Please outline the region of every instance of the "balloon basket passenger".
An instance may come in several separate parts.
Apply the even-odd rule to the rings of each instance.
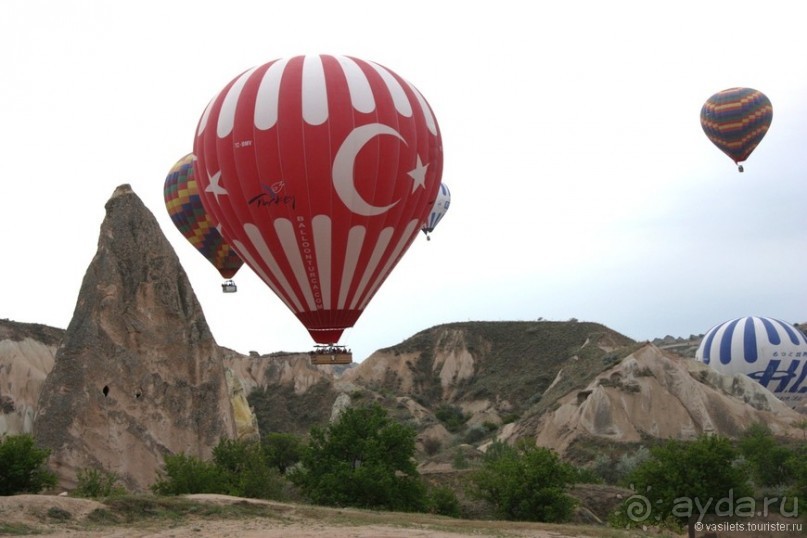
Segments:
[[[312,364],[317,365],[325,365],[348,364],[352,364],[352,352],[345,346],[333,344],[328,344],[324,345],[316,345],[314,350],[309,353]]]
[[[229,279],[222,283],[222,292],[225,293],[233,293],[237,292],[237,287],[234,281],[230,279]]]

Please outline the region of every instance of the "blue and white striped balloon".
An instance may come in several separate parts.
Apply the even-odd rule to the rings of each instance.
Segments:
[[[696,358],[723,374],[745,374],[758,382],[791,407],[799,410],[807,401],[807,337],[792,324],[772,318],[748,316],[727,321],[712,328],[705,335],[696,353]]]
[[[427,236],[432,232],[439,222],[444,216],[449,208],[451,196],[448,187],[443,183],[441,183],[438,193],[427,221],[422,228],[422,230]]]

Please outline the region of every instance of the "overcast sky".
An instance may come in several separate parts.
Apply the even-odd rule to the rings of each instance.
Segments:
[[[699,334],[728,319],[749,315],[769,316],[792,322],[807,322],[807,36],[801,15],[790,1],[609,2],[427,1],[143,1],[139,2],[4,0],[0,9],[0,215],[4,244],[1,266],[0,318],[68,327],[82,279],[95,251],[105,203],[119,184],[128,183],[156,217],[187,272],[218,343],[241,352],[305,351],[313,345],[306,329],[246,266],[237,274],[238,294],[221,294],[219,275],[173,226],[163,203],[163,183],[171,166],[192,149],[195,128],[206,104],[225,84],[245,70],[280,57],[316,53],[349,55],[383,64],[414,84],[432,106],[442,131],[445,156],[443,182],[451,188],[452,205],[430,240],[418,238],[342,342],[354,348],[356,361],[439,323],[473,320],[578,320],[599,322],[636,340]],[[769,96],[775,112],[770,132],[745,164],[744,174],[705,137],[699,122],[700,107],[711,94],[735,86],[754,87]]]

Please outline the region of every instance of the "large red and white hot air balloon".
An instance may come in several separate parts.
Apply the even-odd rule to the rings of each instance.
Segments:
[[[336,344],[345,328],[352,327],[388,275],[416,237],[431,208],[441,182],[443,155],[439,125],[426,100],[412,85],[387,68],[371,62],[344,56],[313,55],[279,59],[246,71],[226,85],[209,104],[199,121],[194,146],[200,194],[204,207],[220,227],[223,237],[301,321],[318,344]]]

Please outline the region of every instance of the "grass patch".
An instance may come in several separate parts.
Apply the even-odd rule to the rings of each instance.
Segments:
[[[111,498],[104,501],[104,508],[96,509],[87,516],[90,521],[100,525],[125,525],[147,521],[165,521],[178,524],[190,518],[221,519],[233,519],[263,517],[276,519],[280,517],[277,508],[264,503],[235,499],[231,502],[225,503],[211,502],[182,497],[143,496],[123,496]]]
[[[0,522],[0,536],[18,536],[42,534],[42,532],[34,527],[25,524],[15,523],[4,523]]]

